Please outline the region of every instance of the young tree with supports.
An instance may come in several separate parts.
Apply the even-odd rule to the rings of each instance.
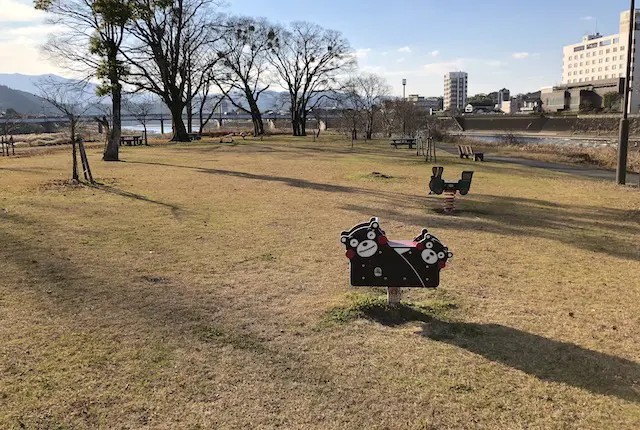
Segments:
[[[215,79],[219,89],[227,96],[232,92],[238,92],[246,102],[246,106],[235,101],[233,97],[228,98],[233,105],[240,110],[251,115],[254,129],[254,136],[264,135],[264,126],[261,112],[258,106],[258,101],[261,94],[269,88],[269,83],[272,78],[269,74],[268,52],[272,48],[276,33],[272,25],[264,19],[258,19],[243,17],[233,17],[228,20],[225,26],[227,30],[222,33],[219,56],[223,57],[221,64],[221,69]]]
[[[53,34],[44,48],[53,57],[62,61],[61,65],[70,70],[83,73],[86,79],[97,78],[101,81],[97,91],[99,96],[110,95],[112,100],[112,125],[109,129],[107,144],[103,156],[104,161],[118,161],[121,130],[122,79],[128,72],[119,53],[125,38],[125,28],[133,16],[132,0],[34,0],[35,8],[47,12],[50,23],[63,27],[65,31]]]
[[[52,78],[44,78],[35,83],[38,90],[38,96],[48,102],[63,114],[69,122],[70,128],[70,142],[72,145],[72,179],[78,181],[79,177],[77,163],[77,136],[78,126],[84,116],[90,109],[98,104],[97,100],[93,102],[85,102],[91,95],[86,82],[61,82],[57,81]]]
[[[172,115],[173,125],[173,141],[190,141],[188,132],[182,117],[184,111],[201,89],[210,71],[220,59],[215,44],[219,37],[219,16],[214,12],[217,4],[214,0],[133,0],[136,8],[136,17],[129,29],[132,40],[131,45],[120,50],[131,68],[126,81],[140,91],[150,92],[159,96],[167,106]]]
[[[271,38],[271,45],[269,59],[283,87],[288,91],[293,136],[305,136],[307,115],[325,96],[339,88],[339,78],[340,74],[348,73],[355,65],[355,58],[351,53],[351,48],[348,42],[340,32],[324,29],[316,24],[305,22],[293,22],[288,29],[280,28],[275,30]]]

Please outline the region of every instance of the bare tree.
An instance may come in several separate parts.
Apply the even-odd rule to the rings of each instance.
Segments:
[[[382,105],[381,112],[386,135],[390,136],[394,133],[401,133],[414,136],[418,130],[426,128],[429,115],[426,109],[422,108],[411,102],[398,98],[399,99],[385,100]]]
[[[221,106],[225,98],[224,94],[219,94],[211,95],[210,92],[213,80],[212,74],[211,74],[202,87],[199,97],[198,111],[199,119],[199,133],[202,134],[206,126],[213,117],[215,113]]]
[[[236,102],[233,97],[229,97],[230,102],[237,108],[251,115],[254,128],[254,135],[256,136],[264,134],[264,125],[258,103],[260,95],[269,88],[269,83],[272,78],[269,74],[268,54],[273,45],[276,35],[273,25],[264,19],[258,19],[243,17],[235,17],[229,19],[226,24],[227,29],[222,33],[220,55],[224,57],[221,63],[221,73],[217,73],[216,83],[221,91],[228,96],[230,92],[235,91],[241,94],[247,106]]]
[[[364,124],[366,139],[372,139],[376,117],[379,113],[382,107],[384,101],[389,95],[391,90],[385,79],[375,74],[363,73],[349,79],[346,83],[343,91],[349,104],[351,109],[356,109],[359,113],[360,118]]]
[[[130,95],[124,101],[125,109],[143,126],[145,146],[146,144],[148,147],[148,135],[147,125],[154,110],[156,105],[154,98],[148,95],[137,101],[133,101]]]
[[[94,106],[98,103],[97,99],[91,102],[86,101],[91,95],[86,82],[59,82],[52,78],[44,78],[35,83],[38,90],[38,96],[45,100],[56,108],[66,117],[69,122],[70,128],[70,141],[72,145],[72,179],[77,181],[79,178],[77,164],[77,157],[76,136],[79,123],[82,121],[82,117]]]
[[[107,143],[103,156],[104,161],[118,161],[121,129],[122,79],[127,72],[119,52],[125,37],[124,30],[133,15],[132,0],[35,0],[35,7],[48,13],[48,22],[64,27],[64,31],[51,36],[43,50],[55,58],[62,61],[59,65],[83,74],[85,79],[98,78],[101,82],[97,91],[100,96],[110,95],[112,100],[112,126],[109,130]]]
[[[294,136],[306,136],[306,121],[308,113],[324,97],[339,87],[338,82],[339,74],[348,72],[355,64],[355,59],[351,54],[351,49],[348,42],[339,32],[325,29],[315,24],[304,22],[294,22],[286,29],[279,28],[274,32],[271,42],[271,50],[268,58],[279,78],[283,87],[288,91],[292,126]]]
[[[168,0],[161,2],[154,0],[134,0],[138,13],[130,29],[133,40],[132,45],[121,50],[127,60],[130,71],[127,81],[138,90],[148,91],[157,95],[164,101],[171,113],[174,127],[172,141],[189,141],[188,132],[183,120],[182,115],[186,107],[190,107],[194,97],[205,83],[208,73],[220,59],[217,50],[213,47],[219,36],[216,20],[221,19],[213,12],[217,4],[214,0]]]

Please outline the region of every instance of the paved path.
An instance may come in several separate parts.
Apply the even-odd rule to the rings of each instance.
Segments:
[[[601,168],[572,165],[535,160],[516,157],[509,157],[485,154],[485,161],[492,162],[510,164],[514,164],[543,169],[564,173],[577,175],[585,177],[607,180],[613,182],[617,179],[615,170],[605,169]],[[639,175],[635,173],[627,173],[626,183],[630,185],[637,185],[639,180]],[[448,153],[458,156],[457,148],[449,146],[443,145],[438,147]]]

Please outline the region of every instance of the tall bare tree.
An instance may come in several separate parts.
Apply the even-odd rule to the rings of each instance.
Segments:
[[[372,139],[376,118],[380,111],[391,90],[385,79],[375,74],[362,73],[351,78],[347,81],[343,90],[347,107],[357,111],[364,125],[366,139]]]
[[[238,109],[251,115],[254,129],[255,136],[264,134],[264,125],[258,103],[260,95],[269,88],[269,83],[272,78],[269,74],[268,54],[273,45],[276,34],[274,27],[267,20],[244,17],[233,17],[228,20],[221,38],[220,55],[224,57],[221,63],[221,73],[216,74],[215,80],[220,90],[227,96],[231,92],[241,93],[246,105],[237,102],[233,97],[228,97],[232,104]]]
[[[279,78],[281,85],[287,90],[289,97],[293,136],[306,136],[306,122],[309,111],[314,108],[316,104],[333,91],[339,88],[338,79],[341,73],[348,73],[355,65],[355,58],[351,55],[351,49],[347,40],[337,31],[324,29],[316,24],[305,22],[293,22],[288,29],[281,28],[276,30],[272,36],[269,60]]]
[[[82,118],[90,109],[98,104],[98,98],[90,101],[91,95],[86,82],[61,82],[51,78],[44,78],[34,83],[38,89],[38,96],[52,105],[64,115],[69,122],[70,128],[70,142],[72,145],[72,180],[79,180],[77,162],[77,151],[76,142],[78,126],[82,120]]]
[[[213,46],[218,38],[218,24],[220,19],[215,10],[217,3],[213,0],[132,0],[135,4],[137,15],[129,30],[133,40],[130,46],[125,47],[122,52],[131,70],[126,81],[138,90],[154,93],[162,99],[171,113],[174,127],[172,141],[189,141],[189,136],[182,117],[183,113],[203,85],[209,72],[220,59],[216,50]]]
[[[48,12],[48,21],[64,28],[64,31],[52,35],[43,50],[59,60],[63,60],[61,64],[67,68],[84,74],[85,79],[97,78],[102,82],[98,87],[98,96],[110,95],[112,100],[112,125],[109,129],[108,139],[103,156],[104,161],[117,161],[121,131],[122,80],[127,71],[119,52],[125,38],[124,29],[133,16],[132,0],[34,0],[35,8]]]
[[[202,134],[206,126],[213,117],[218,109],[219,109],[225,98],[224,94],[210,94],[213,82],[213,72],[206,77],[200,91],[198,102],[199,134]]]

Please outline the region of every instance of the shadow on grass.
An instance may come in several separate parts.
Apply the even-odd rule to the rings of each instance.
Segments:
[[[640,250],[631,238],[640,230],[640,211],[598,207],[561,204],[540,200],[494,195],[471,194],[457,203],[458,212],[453,215],[436,215],[444,206],[444,198],[431,196],[419,198],[418,202],[426,209],[424,214],[411,217],[411,223],[428,227],[436,223],[439,228],[449,228],[461,231],[480,231],[489,233],[519,237],[538,237],[559,242],[593,252],[606,254],[635,261],[640,258]],[[398,222],[407,222],[407,216],[400,204],[379,206],[345,205],[343,209],[369,216],[374,214],[382,219],[387,219]]]
[[[124,197],[157,205],[170,209],[174,216],[178,216],[184,210],[179,206],[148,198],[142,195],[122,190],[112,186],[97,183],[93,184],[86,183],[87,186],[108,193]]]
[[[482,356],[487,359],[521,371],[545,381],[568,384],[597,394],[614,396],[636,403],[640,402],[640,364],[610,355],[591,350],[569,343],[557,341],[509,327],[495,324],[483,324],[445,321],[446,311],[456,308],[452,302],[436,301],[413,304],[405,303],[391,306],[387,305],[385,298],[380,296],[356,296],[349,305],[332,309],[326,315],[324,324],[336,324],[345,323],[358,319],[367,319],[389,327],[393,327],[412,322],[423,323],[421,335],[429,339],[450,344]]]
[[[640,403],[640,364],[635,362],[584,348],[570,343],[557,341],[509,327],[495,324],[483,324],[448,322],[432,319],[423,326],[422,335],[430,339],[450,344],[482,356],[487,359],[514,368],[545,381],[562,383],[590,391],[595,394],[615,396],[624,400]]]

